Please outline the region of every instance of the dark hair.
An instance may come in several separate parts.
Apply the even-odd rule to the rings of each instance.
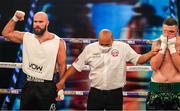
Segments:
[[[166,19],[163,24],[170,26],[176,25],[177,26],[178,25],[177,21],[173,18],[170,17]]]

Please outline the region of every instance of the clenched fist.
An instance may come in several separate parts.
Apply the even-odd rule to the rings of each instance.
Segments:
[[[13,20],[16,22],[19,21],[23,21],[25,16],[25,12],[17,10],[14,15],[12,19]]]

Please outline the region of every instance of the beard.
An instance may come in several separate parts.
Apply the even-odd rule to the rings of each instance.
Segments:
[[[43,28],[37,28],[39,29],[34,28],[34,33],[39,36],[43,35],[44,34],[46,30],[46,26]]]

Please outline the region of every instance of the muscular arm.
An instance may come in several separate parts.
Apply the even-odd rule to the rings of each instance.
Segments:
[[[59,77],[60,77],[65,73],[66,69],[66,48],[64,40],[60,39],[60,42],[58,51],[58,55],[57,59],[58,65],[59,69],[58,67],[59,73]]]
[[[65,73],[64,76],[63,74],[59,82],[56,84],[57,90],[58,91],[64,88],[65,84],[65,81],[72,75],[78,71],[72,66],[69,68],[68,69]]]
[[[162,63],[164,55],[159,53],[157,55],[151,58],[150,63],[151,66],[154,71],[157,71],[160,67]]]
[[[160,67],[164,58],[164,54],[160,53],[158,53],[158,54],[151,58],[150,63],[151,66],[154,71],[157,71]],[[160,41],[154,41],[153,46],[152,44],[152,48],[157,48],[160,43]]]
[[[70,76],[77,72],[77,70],[73,67],[75,66],[71,65],[62,77],[61,80],[61,81],[65,82]]]
[[[180,54],[179,56],[180,51],[179,53],[177,52],[172,54],[171,55],[172,60],[174,64],[174,65],[178,71],[179,73],[180,71]]]
[[[68,77],[72,75],[78,71],[80,71],[78,72],[82,71],[83,67],[85,64],[86,58],[85,60],[86,56],[86,50],[87,52],[86,48],[87,49],[86,47],[83,51],[78,57],[72,64],[70,68],[67,68],[69,69],[65,72],[64,76],[63,74],[59,82],[56,84],[57,90],[59,90],[63,88],[64,88],[65,81],[69,78]]]
[[[137,64],[142,64],[146,62],[153,56],[154,56],[153,52],[151,51],[147,53],[140,56],[137,62]]]
[[[15,21],[11,19],[4,28],[2,32],[2,35],[6,38],[13,42],[17,43],[21,43],[23,39],[24,32],[16,31],[15,32],[15,28],[16,22]]]
[[[168,49],[170,53],[172,61],[175,67],[178,71],[179,73],[180,71],[180,41],[179,37],[176,37],[168,39]]]
[[[148,51],[150,52],[144,54],[140,56],[137,62],[138,64],[142,64],[146,62],[152,58],[153,56],[157,56],[158,52],[159,52],[159,48],[158,47],[154,47],[150,50],[152,51]]]

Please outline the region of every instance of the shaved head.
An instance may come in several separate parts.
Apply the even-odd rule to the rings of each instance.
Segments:
[[[103,46],[111,46],[113,42],[113,35],[111,31],[107,29],[104,29],[100,31],[99,34],[99,39],[98,40],[100,45]]]
[[[38,18],[48,21],[48,15],[44,12],[38,12],[34,15],[34,19],[37,18]]]
[[[49,24],[48,15],[44,12],[37,12],[34,16],[33,26],[34,32],[35,34],[40,36],[44,34],[47,30]]]

